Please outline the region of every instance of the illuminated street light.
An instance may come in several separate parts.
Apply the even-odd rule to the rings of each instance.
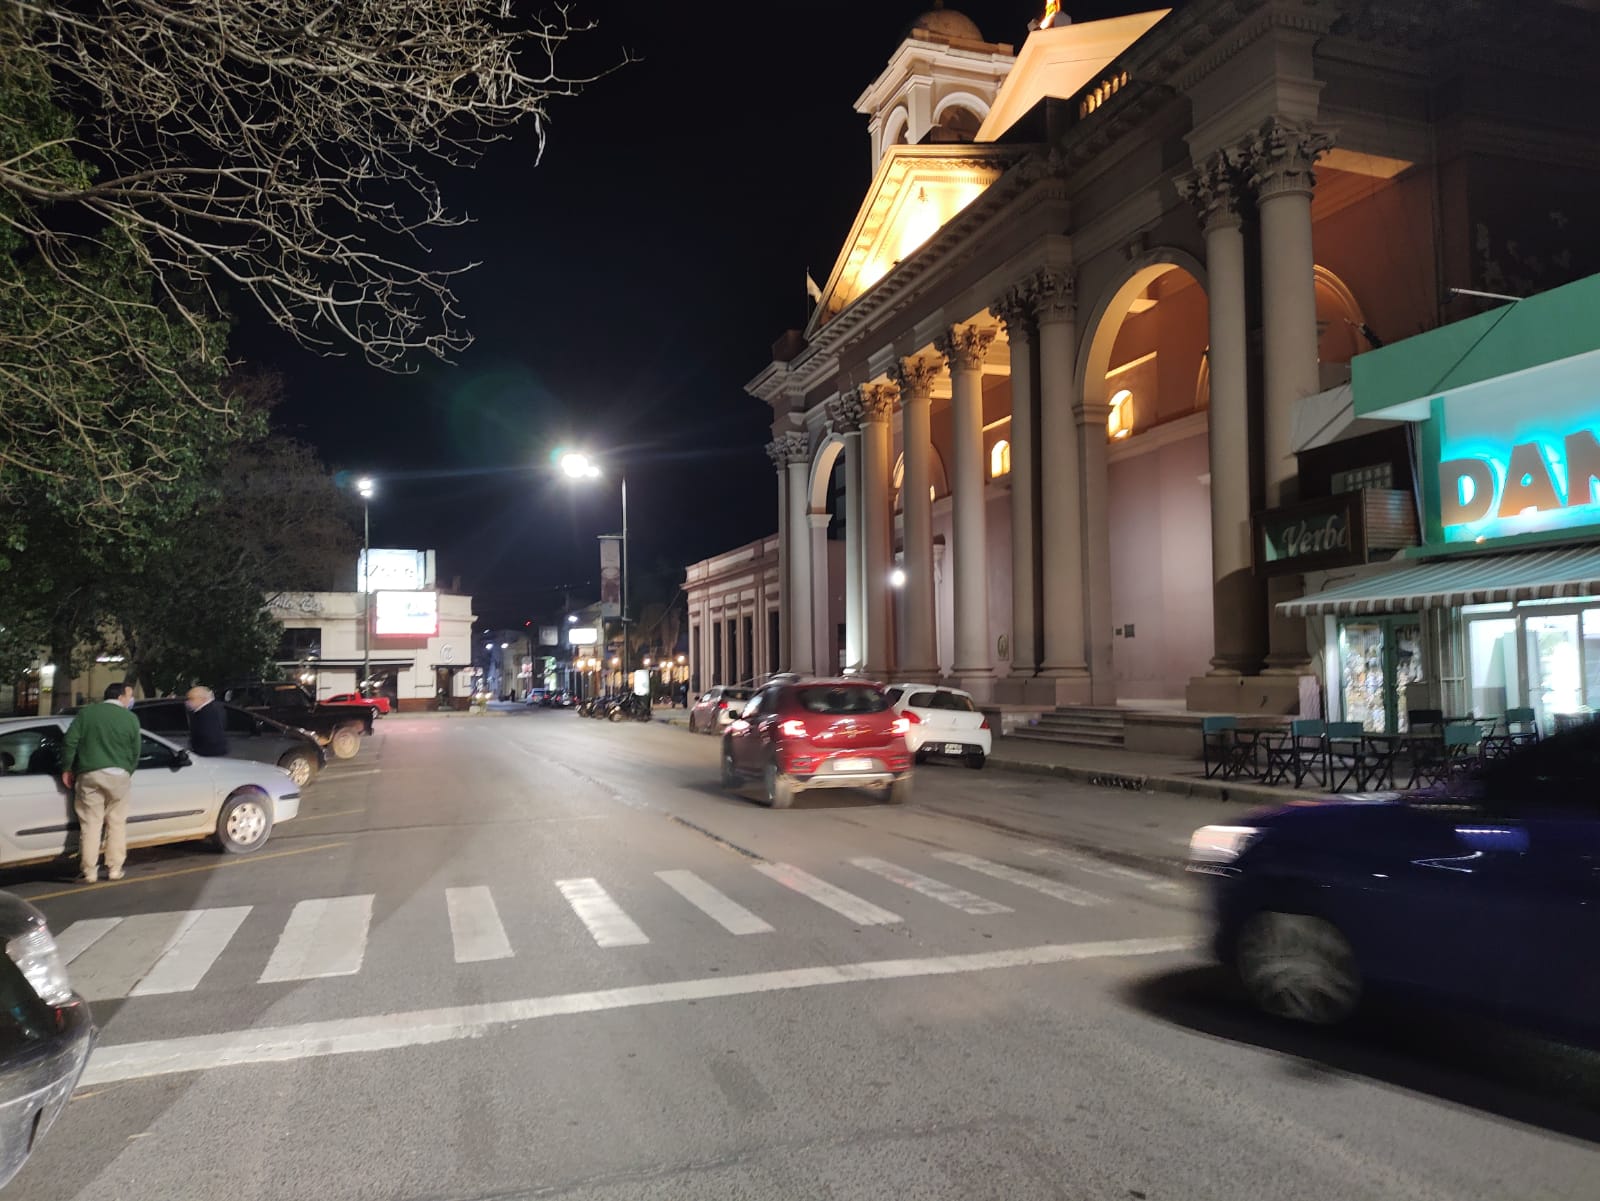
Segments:
[[[891,571],[889,579],[890,585],[895,588],[903,588],[907,579],[905,571],[900,568],[896,568]]]
[[[629,552],[627,506],[627,482],[624,474],[620,480],[622,529],[621,534],[622,563],[620,621],[622,629],[622,649],[624,659],[628,654],[628,593],[629,581],[628,562]],[[562,471],[568,478],[575,480],[592,480],[600,478],[602,474],[600,467],[584,452],[573,450],[557,451],[557,460]]]
[[[362,476],[356,482],[356,490],[363,503],[363,545],[361,590],[362,594],[362,620],[363,662],[362,677],[358,682],[357,693],[361,694],[371,676],[370,665],[370,651],[371,627],[370,610],[371,600],[369,583],[370,569],[370,526],[369,503],[375,492],[375,480],[369,476]]]

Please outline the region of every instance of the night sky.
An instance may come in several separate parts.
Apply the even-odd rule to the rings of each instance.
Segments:
[[[625,48],[638,58],[572,99],[553,101],[547,151],[536,167],[532,129],[493,149],[476,168],[438,175],[449,201],[475,224],[434,236],[435,256],[445,263],[482,262],[457,284],[461,306],[476,342],[452,364],[421,362],[417,374],[398,375],[300,350],[278,333],[247,325],[234,341],[236,355],[285,374],[290,397],[278,413],[280,427],[318,447],[331,467],[378,476],[381,491],[372,508],[373,545],[438,549],[441,585],[459,576],[485,626],[516,626],[559,609],[568,584],[577,603],[595,599],[596,536],[620,526],[615,471],[626,469],[634,578],[654,563],[681,580],[682,566],[776,530],[776,476],[762,449],[769,436],[769,410],[742,389],[770,360],[770,343],[808,316],[803,272],[824,283],[870,180],[870,141],[852,102],[885,66],[907,24],[929,4],[891,0],[770,5],[577,2],[574,16],[601,23],[569,46],[572,73],[616,62]],[[1043,2],[972,0],[958,5],[990,38],[1020,47]],[[602,485],[576,489],[547,467],[550,450],[562,443],[590,448],[614,474]],[[1065,6],[1080,19],[1143,7],[1112,2]]]

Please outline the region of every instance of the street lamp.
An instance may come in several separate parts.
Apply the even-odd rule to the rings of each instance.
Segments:
[[[622,666],[624,678],[627,672],[628,642],[628,587],[629,583],[628,562],[629,551],[628,542],[627,497],[626,478],[624,474],[620,479],[622,530],[621,534],[622,552],[621,605],[620,617],[622,629]],[[602,474],[600,467],[584,452],[569,450],[559,453],[558,460],[561,470],[570,479],[577,481],[599,479]]]
[[[357,694],[363,694],[370,675],[370,613],[371,597],[369,584],[370,580],[370,500],[375,493],[375,482],[373,478],[364,476],[357,480],[356,487],[363,504],[362,607],[363,647],[363,664],[362,679],[358,681]]]

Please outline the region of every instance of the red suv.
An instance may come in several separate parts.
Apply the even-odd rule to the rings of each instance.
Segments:
[[[856,679],[773,681],[760,690],[724,734],[722,745],[722,784],[735,789],[752,777],[761,778],[767,803],[774,808],[788,808],[798,790],[827,787],[879,788],[892,805],[909,800],[912,759],[905,740],[908,721],[894,712],[881,685]]]

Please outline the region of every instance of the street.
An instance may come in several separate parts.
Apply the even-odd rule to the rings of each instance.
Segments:
[[[911,805],[894,809],[848,793],[809,793],[783,813],[717,787],[717,741],[663,725],[609,724],[538,710],[483,717],[411,716],[384,719],[353,761],[333,763],[259,855],[226,858],[199,844],[134,852],[125,881],[86,886],[24,869],[0,881],[44,910],[101,1028],[101,1041],[76,1097],[6,1194],[19,1200],[207,1198],[430,1201],[525,1198],[998,1199],[1592,1198],[1600,1165],[1600,1065],[1588,1055],[1437,1014],[1388,1014],[1333,1033],[1289,1029],[1253,1016],[1201,954],[1194,895],[1176,867],[1192,827],[1240,812],[1225,805],[946,766],[919,767]]]

